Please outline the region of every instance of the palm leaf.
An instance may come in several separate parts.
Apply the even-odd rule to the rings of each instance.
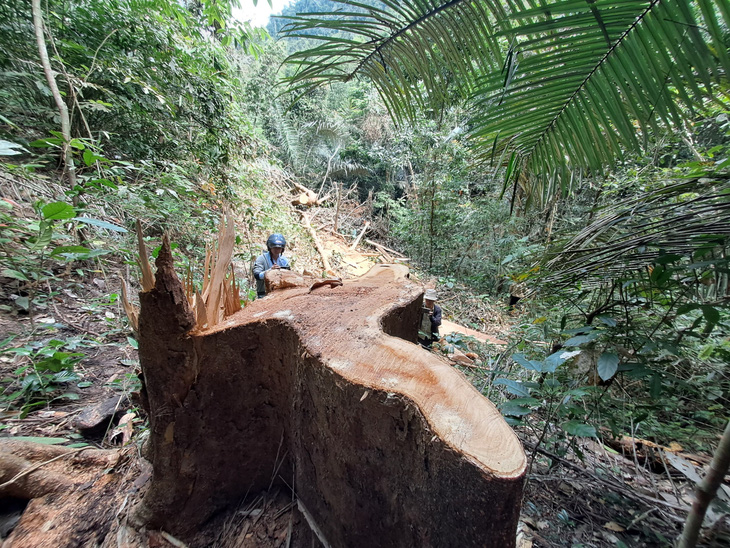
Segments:
[[[488,160],[508,149],[516,153],[522,171],[530,174],[527,200],[542,204],[552,192],[568,193],[571,189],[565,180],[566,167],[600,173],[626,150],[640,148],[659,126],[674,126],[715,93],[718,83],[726,83],[730,68],[725,35],[730,18],[727,0],[507,0],[409,0],[403,1],[381,0],[376,7],[350,0],[336,0],[343,10],[329,14],[311,14],[295,17],[282,34],[315,38],[323,43],[290,56],[288,62],[297,68],[287,83],[301,94],[326,83],[361,77],[372,81],[395,120],[415,118],[421,108],[443,108],[459,98],[468,97],[472,106],[471,137],[477,159]],[[309,33],[325,29],[331,34],[313,37]]]
[[[283,112],[279,105],[275,103],[272,108],[272,114],[271,119],[274,126],[274,130],[277,134],[279,143],[282,148],[283,153],[287,156],[293,167],[298,168],[304,163],[304,153],[302,145],[302,137],[297,125],[292,120],[289,114]]]
[[[513,143],[529,172],[537,179],[547,177],[563,159],[570,167],[582,167],[599,174],[623,149],[640,147],[650,131],[657,131],[658,124],[671,125],[681,123],[681,105],[691,112],[694,102],[700,104],[714,93],[714,83],[725,79],[724,59],[713,54],[698,27],[702,23],[687,6],[686,0],[629,2],[607,1],[581,5],[575,2],[556,2],[545,8],[527,10],[513,16],[523,25],[513,25],[509,32],[522,40],[523,61],[509,91],[505,93],[495,75],[487,75],[475,98],[482,115],[474,119],[473,137],[489,140],[497,132],[520,135]],[[594,24],[592,7],[602,12],[605,30]],[[606,50],[605,29],[612,41]],[[541,202],[547,199],[547,194],[534,197]],[[560,5],[566,13],[555,16]],[[534,21],[542,13],[544,21]]]
[[[453,92],[461,96],[474,88],[476,77],[485,69],[500,69],[502,61],[501,47],[493,25],[496,21],[485,3],[454,0],[447,2],[419,1],[405,2],[382,0],[379,7],[346,0],[333,1],[349,8],[325,14],[312,13],[292,18],[280,34],[290,37],[305,37],[323,42],[318,46],[291,55],[286,62],[296,67],[294,75],[285,79],[293,91],[304,93],[322,84],[350,80],[355,77],[370,79],[375,84],[391,114],[398,119],[414,117],[419,106],[444,104],[451,101]],[[311,34],[326,29],[334,34]]]
[[[661,255],[674,255],[692,258],[698,250],[718,247],[725,249],[730,241],[730,181],[726,178],[688,179],[670,184],[663,188],[645,193],[625,203],[602,210],[596,220],[573,236],[566,242],[555,244],[548,252],[544,270],[549,273],[543,281],[561,286],[568,286],[580,281],[583,287],[590,287],[621,276],[630,271],[638,271],[650,266]]]

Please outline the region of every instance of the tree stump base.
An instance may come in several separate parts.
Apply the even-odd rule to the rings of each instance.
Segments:
[[[522,445],[496,409],[459,372],[416,344],[423,289],[408,278],[406,266],[380,264],[359,280],[342,284],[313,284],[290,273],[275,273],[294,285],[252,303],[210,330],[199,330],[173,267],[169,250],[165,245],[158,257],[155,288],[141,294],[139,350],[150,422],[149,456],[153,466],[152,483],[135,515],[140,522],[186,539],[217,510],[238,503],[244,496],[283,482],[295,491],[301,511],[325,546],[345,547],[368,546],[514,546],[526,461]]]

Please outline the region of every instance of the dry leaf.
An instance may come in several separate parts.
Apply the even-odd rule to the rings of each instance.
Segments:
[[[120,420],[118,426],[110,433],[109,437],[110,443],[116,443],[117,438],[121,437],[121,445],[124,446],[129,442],[133,434],[133,421],[136,417],[135,412],[127,412]]]
[[[622,532],[626,530],[622,527],[622,526],[617,523],[613,521],[611,521],[604,524],[604,528],[614,532]]]
[[[136,223],[136,228],[138,243],[139,261],[139,265],[142,271],[142,287],[144,292],[149,291],[154,288],[155,282],[155,277],[148,259],[146,247],[144,243],[141,225],[140,221],[138,219]]]

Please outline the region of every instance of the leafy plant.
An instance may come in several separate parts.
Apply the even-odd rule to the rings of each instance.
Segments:
[[[589,415],[583,400],[592,393],[593,388],[580,385],[559,369],[566,361],[574,356],[577,352],[558,351],[542,359],[528,359],[522,352],[512,355],[513,361],[523,368],[523,374],[516,374],[517,378],[497,377],[492,384],[504,387],[505,392],[515,397],[507,399],[499,406],[509,424],[524,426],[532,433],[538,447],[549,438],[552,445],[557,446],[558,453],[564,453],[567,448],[560,446],[559,441],[567,436],[586,437],[597,437],[596,427],[587,422]],[[553,429],[555,424],[559,426],[558,430]]]
[[[76,215],[73,207],[63,202],[47,204],[37,203],[36,208],[39,220],[27,220],[11,215],[11,206],[6,202],[1,202],[5,210],[1,212],[3,223],[3,231],[0,243],[4,255],[11,267],[3,269],[2,275],[23,284],[27,291],[28,297],[18,296],[15,302],[18,307],[28,310],[32,318],[33,300],[40,283],[50,275],[45,269],[45,264],[48,258],[57,249],[63,252],[64,248],[56,248],[52,243],[54,236],[54,228],[57,222],[71,219]],[[25,249],[20,253],[13,247],[19,243]]]
[[[108,385],[113,388],[127,394],[141,391],[142,385],[139,375],[136,373],[126,373],[121,377],[116,378]],[[129,365],[135,365],[134,363]],[[137,361],[136,365],[138,365]]]
[[[78,245],[56,245],[57,241],[72,239],[68,233],[59,231],[63,224],[71,222],[73,226],[86,225],[93,225],[118,231],[127,231],[110,223],[87,217],[77,217],[75,209],[67,202],[54,202],[46,204],[39,201],[35,205],[37,219],[26,219],[12,214],[12,207],[8,202],[0,201],[0,249],[9,267],[2,270],[2,276],[15,280],[24,295],[18,295],[15,300],[16,307],[27,311],[33,323],[33,306],[44,307],[43,303],[35,301],[45,282],[53,277],[53,273],[47,268],[50,260],[66,262],[91,259],[112,252],[104,249],[93,249]]]
[[[19,409],[21,418],[26,416],[33,408],[61,399],[74,400],[80,397],[74,392],[61,392],[67,385],[80,379],[74,370],[77,363],[84,357],[84,353],[69,351],[78,347],[80,342],[74,340],[66,341],[51,339],[46,342],[34,341],[21,347],[7,348],[0,348],[0,354],[12,356],[23,364],[13,371],[13,376],[2,379],[4,389],[0,399],[7,407]]]

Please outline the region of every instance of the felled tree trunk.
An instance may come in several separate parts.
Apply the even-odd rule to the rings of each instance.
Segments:
[[[119,515],[125,498],[130,496],[129,488],[138,472],[136,464],[129,462],[129,451],[113,450],[98,450],[91,448],[76,449],[60,446],[44,445],[6,438],[0,440],[0,500],[3,504],[3,525],[7,522],[9,505],[14,504],[18,507],[17,517],[19,521],[8,538],[1,544],[6,547],[21,548],[87,546],[100,546],[117,529]]]
[[[278,482],[294,487],[302,512],[324,545],[339,547],[376,546],[514,546],[526,457],[520,443],[494,406],[479,394],[460,373],[415,344],[423,289],[408,278],[406,266],[380,265],[355,282],[311,285],[290,272],[276,272],[278,286],[307,285],[272,292],[211,329],[195,331],[191,311],[173,268],[169,249],[159,253],[155,288],[141,294],[140,353],[150,417],[150,456],[153,466],[152,483],[136,513],[141,522],[186,538],[215,511]]]

